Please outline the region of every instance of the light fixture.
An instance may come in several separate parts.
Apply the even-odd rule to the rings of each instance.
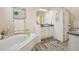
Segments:
[[[43,9],[41,8],[37,10],[40,11],[47,12],[47,9]]]

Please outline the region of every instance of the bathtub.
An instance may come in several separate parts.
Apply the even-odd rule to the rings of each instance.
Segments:
[[[6,38],[2,40],[0,40],[0,51],[28,51],[29,50],[30,51],[36,43],[40,42],[40,39],[38,39],[38,35],[34,33],[31,33],[29,38],[29,36],[26,36],[29,34],[25,35],[27,34],[22,34],[16,35]]]

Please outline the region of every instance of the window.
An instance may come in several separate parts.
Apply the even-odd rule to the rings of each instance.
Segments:
[[[25,25],[26,13],[26,8],[16,7],[14,7],[13,10],[13,14],[14,26],[14,33],[24,33],[24,32],[25,27],[24,29]]]
[[[14,20],[14,32],[17,33],[24,33],[24,20]]]

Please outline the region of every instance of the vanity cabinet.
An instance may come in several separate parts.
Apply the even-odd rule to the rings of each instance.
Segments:
[[[71,51],[79,51],[79,33],[73,32],[69,34],[69,44],[68,47],[69,45],[68,50]]]
[[[48,26],[50,27],[42,27],[41,30],[41,39],[48,38],[48,37],[52,37],[54,33],[53,34],[54,30],[54,27],[52,26]]]

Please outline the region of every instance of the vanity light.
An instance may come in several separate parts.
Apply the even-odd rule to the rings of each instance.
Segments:
[[[47,12],[47,9],[43,9],[41,8],[39,9],[38,10],[38,11],[42,11]]]

